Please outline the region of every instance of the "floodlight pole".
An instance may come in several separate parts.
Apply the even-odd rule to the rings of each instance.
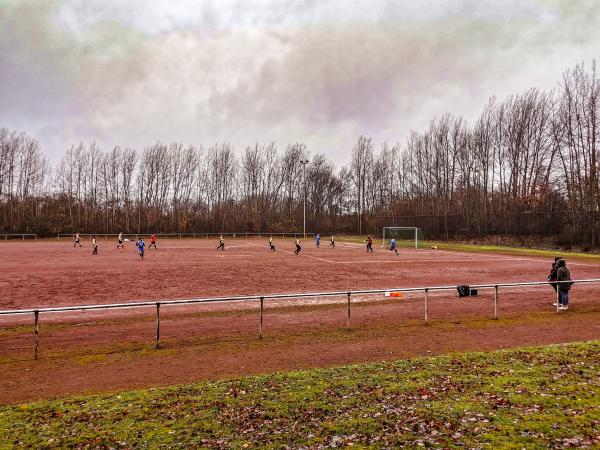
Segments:
[[[309,161],[307,159],[303,159],[299,162],[303,165],[303,175],[304,195],[303,216],[303,229],[304,239],[306,239],[306,165]]]

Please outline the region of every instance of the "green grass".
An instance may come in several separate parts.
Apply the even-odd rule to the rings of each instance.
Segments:
[[[25,405],[0,407],[0,448],[26,447],[35,448],[184,448],[310,447],[353,445],[372,448],[397,446],[515,448],[583,446],[600,446],[600,340],[584,343],[485,353],[475,353],[295,372],[181,386],[47,401]]]

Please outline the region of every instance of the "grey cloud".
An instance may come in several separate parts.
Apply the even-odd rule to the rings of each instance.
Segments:
[[[218,140],[229,140],[239,149],[255,141],[306,141],[312,149],[344,162],[358,134],[372,135],[376,141],[403,141],[411,128],[423,128],[431,117],[451,111],[472,120],[491,95],[505,96],[534,86],[553,88],[563,71],[576,63],[598,57],[600,33],[595,25],[600,16],[598,3],[587,1],[474,1],[425,3],[386,1],[365,2],[323,1],[140,2],[89,2],[68,0],[61,2],[0,2],[0,125],[25,130],[38,137],[54,159],[78,140],[97,140],[102,146],[123,145],[141,147],[158,139],[209,145]]]

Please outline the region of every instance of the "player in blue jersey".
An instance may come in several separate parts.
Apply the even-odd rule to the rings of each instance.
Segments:
[[[393,238],[392,238],[389,243],[389,250],[392,251],[394,251],[398,256],[397,244],[396,240]]]
[[[136,244],[138,251],[139,254],[142,260],[144,257],[145,244],[142,238],[140,237]]]

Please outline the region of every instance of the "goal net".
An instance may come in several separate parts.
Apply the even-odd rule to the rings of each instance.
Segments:
[[[391,239],[395,239],[399,247],[419,248],[422,242],[422,238],[421,229],[416,227],[383,227],[383,237],[382,246],[387,246]]]

